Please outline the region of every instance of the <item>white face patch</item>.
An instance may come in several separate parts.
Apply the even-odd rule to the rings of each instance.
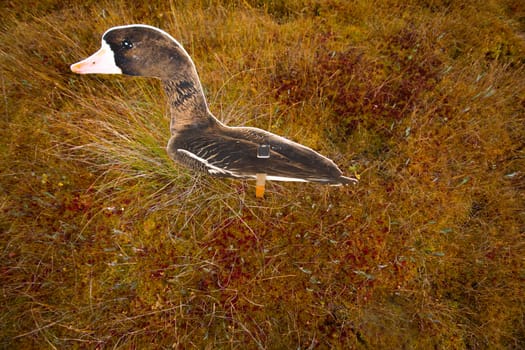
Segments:
[[[70,66],[72,72],[79,74],[122,74],[122,70],[116,65],[115,61],[114,54],[109,45],[102,39],[102,44],[100,49],[96,53],[85,59]]]

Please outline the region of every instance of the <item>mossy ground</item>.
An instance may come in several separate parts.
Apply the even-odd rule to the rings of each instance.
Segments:
[[[85,1],[75,3],[49,0],[4,3],[1,10],[0,59],[2,102],[0,124],[0,248],[0,343],[2,348],[76,348],[109,349],[178,348],[295,349],[320,348],[516,349],[525,347],[524,241],[525,139],[525,5],[520,1],[264,1],[155,1],[151,2]],[[253,182],[213,179],[175,166],[164,151],[169,134],[165,99],[157,80],[116,76],[74,76],[68,66],[99,49],[100,36],[109,26],[140,22],[160,27],[180,40],[195,60],[213,113],[230,125],[258,126],[307,145],[332,158],[346,174],[359,174],[360,185],[334,189],[313,184],[269,183],[264,200],[255,199]]]

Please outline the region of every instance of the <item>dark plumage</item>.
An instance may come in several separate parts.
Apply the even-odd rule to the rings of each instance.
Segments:
[[[172,36],[157,28],[144,25],[129,25],[109,29],[103,36],[101,49],[90,57],[71,66],[72,71],[80,74],[97,73],[107,73],[154,77],[161,79],[170,104],[171,120],[170,129],[172,135],[167,148],[169,156],[174,160],[190,168],[208,173],[212,176],[242,178],[260,178],[264,189],[264,179],[284,181],[309,181],[335,185],[353,183],[357,183],[356,179],[343,176],[338,167],[329,159],[309,148],[261,129],[249,127],[228,127],[216,119],[209,111],[199,78],[193,62],[182,46]]]

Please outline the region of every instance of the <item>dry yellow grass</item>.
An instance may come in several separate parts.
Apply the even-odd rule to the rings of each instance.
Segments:
[[[50,0],[5,3],[1,11],[0,79],[2,95],[0,126],[0,255],[0,347],[5,348],[40,348],[140,349],[147,348],[326,349],[370,348],[443,349],[516,349],[525,347],[524,247],[525,133],[525,7],[519,0],[455,1],[161,1],[132,5],[119,1],[92,1],[69,4]],[[76,76],[68,66],[99,48],[100,36],[109,26],[142,22],[160,27],[181,41],[195,60],[213,113],[228,124],[259,126],[317,149],[336,161],[345,173],[361,175],[358,187],[332,188],[309,184],[269,183],[265,200],[255,199],[253,182],[214,179],[189,172],[173,164],[164,151],[169,132],[164,95],[156,80],[115,76]]]

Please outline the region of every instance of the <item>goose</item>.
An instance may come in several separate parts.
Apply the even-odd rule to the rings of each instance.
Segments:
[[[181,44],[166,32],[158,28],[142,24],[133,24],[109,28],[103,35],[100,49],[88,58],[71,65],[71,71],[78,74],[122,74],[132,76],[151,77],[160,79],[169,103],[170,123],[171,136],[167,145],[167,153],[172,160],[191,169],[219,177],[256,180],[256,197],[264,197],[265,180],[284,181],[311,182],[333,185],[356,184],[357,178],[343,176],[342,172],[333,161],[310,148],[262,129],[251,127],[233,127],[225,125],[210,112],[194,62]]]

